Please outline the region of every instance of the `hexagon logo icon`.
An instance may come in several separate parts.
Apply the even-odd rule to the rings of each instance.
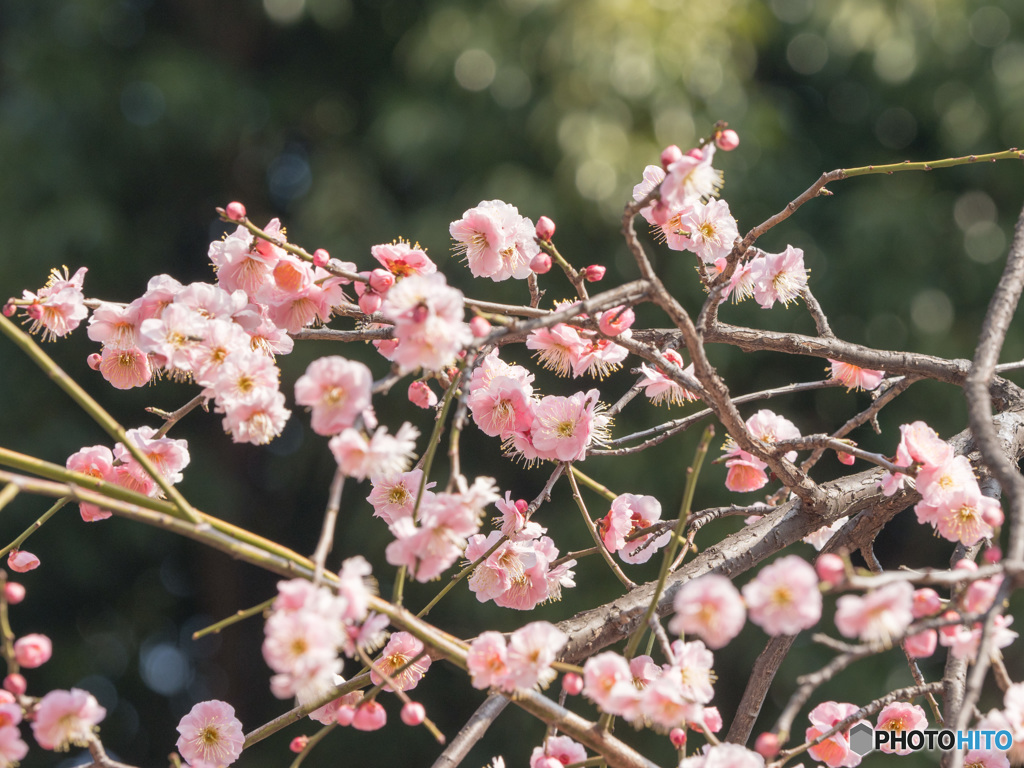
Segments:
[[[851,750],[863,757],[873,749],[873,728],[867,723],[861,722],[852,727],[849,732],[849,741]]]

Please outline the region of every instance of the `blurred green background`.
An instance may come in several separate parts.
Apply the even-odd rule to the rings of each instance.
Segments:
[[[475,297],[522,302],[523,284],[475,282],[450,254],[448,223],[482,200],[499,198],[558,222],[558,246],[576,264],[605,263],[608,285],[637,276],[617,230],[623,203],[664,145],[690,146],[722,118],[741,134],[741,146],[715,161],[725,172],[724,194],[744,231],[783,207],[827,169],[996,151],[1021,144],[1024,119],[1024,6],[1014,0],[719,0],[709,3],[680,0],[274,0],[210,3],[203,0],[38,0],[0,4],[0,293],[40,288],[53,265],[88,266],[87,296],[128,302],[164,271],[184,282],[213,279],[205,251],[224,231],[212,209],[238,198],[258,223],[280,215],[292,240],[368,268],[370,246],[400,236],[423,243],[451,280]],[[110,753],[133,764],[161,765],[176,738],[175,723],[197,701],[213,697],[232,701],[248,730],[287,708],[270,695],[258,620],[195,644],[190,632],[271,595],[275,578],[169,535],[116,520],[86,527],[70,508],[29,540],[44,565],[22,578],[30,597],[11,612],[15,632],[46,631],[55,641],[55,659],[28,674],[31,694],[74,685],[90,689],[110,711],[101,733]],[[768,250],[803,247],[815,292],[842,338],[883,348],[969,357],[1024,196],[1017,162],[860,179],[832,185],[833,198],[816,200],[760,242]],[[332,458],[300,412],[271,447],[231,446],[215,416],[196,413],[174,431],[189,439],[193,458],[181,488],[195,505],[308,553],[313,549],[331,475]],[[80,447],[107,440],[5,340],[0,343],[0,436],[4,445],[59,463]],[[651,493],[674,511],[696,436],[686,435],[628,460],[591,459],[584,469],[618,492]],[[306,763],[428,766],[440,750],[425,731],[397,725],[397,705],[386,702],[395,725],[381,734],[338,731]],[[127,427],[156,423],[144,406],[174,409],[194,394],[188,386],[168,383],[128,393],[115,392],[84,364],[93,346],[83,329],[47,349]],[[963,396],[951,387],[920,383],[881,416],[883,434],[855,433],[866,448],[892,453],[902,422],[923,417],[947,437],[965,426]],[[709,354],[736,394],[822,376],[822,362],[712,348]],[[389,594],[391,573],[382,555],[389,536],[363,500],[369,487],[348,484],[335,555],[367,555]],[[877,548],[884,565],[942,565],[951,551],[905,513],[886,528]],[[438,663],[417,690],[449,738],[484,696]],[[851,667],[822,692],[825,697],[861,703],[910,680],[895,652]],[[771,403],[806,433],[833,428],[869,403],[866,395],[829,391]],[[510,766],[523,766],[544,729],[509,708],[464,764],[477,767],[502,753]],[[491,474],[516,497],[533,498],[547,474],[501,462],[499,448],[470,427],[464,440],[469,474]],[[728,724],[764,635],[751,625],[718,661],[717,702]],[[432,614],[441,626],[468,637],[486,627],[512,629],[526,617],[477,603],[463,588]],[[553,621],[598,604],[618,592],[599,564],[587,561],[578,566],[578,588],[536,614]],[[770,727],[796,678],[829,658],[801,637],[769,700],[758,729]],[[560,487],[540,517],[564,552],[588,545],[567,491]],[[656,266],[686,306],[695,312],[702,298],[689,257],[651,245]],[[330,352],[361,358],[381,377],[387,366],[369,350],[312,342],[281,361],[285,394],[311,359]],[[802,307],[763,312],[751,303],[722,309],[727,321],[808,332],[814,328]],[[244,765],[283,765],[290,738],[313,727],[294,726],[246,754]],[[11,539],[46,508],[45,500],[21,498],[2,512],[3,536]],[[675,764],[666,737],[620,730],[662,765]],[[638,404],[619,419],[616,435],[659,422],[667,412]],[[730,503],[717,465],[706,468],[697,504]],[[430,423],[397,397],[377,405],[384,423]],[[70,765],[77,757],[42,754],[34,745],[25,765]],[[541,378],[544,393],[567,393],[590,384]],[[736,526],[728,520],[707,528],[697,542],[705,547]],[[1003,360],[1024,358],[1024,335],[1013,329]],[[623,372],[601,386],[614,401],[633,380]],[[408,605],[424,604],[439,584],[412,587]],[[1020,647],[1007,651],[1011,676],[1022,671]],[[565,285],[551,274],[547,299],[565,296]],[[825,479],[841,468],[828,457],[816,475]],[[654,564],[630,571],[636,581],[654,577]],[[934,756],[918,755],[904,765],[931,765]],[[936,680],[941,662],[930,661],[924,674]],[[597,496],[587,495],[595,516],[605,512]],[[988,690],[982,710],[999,702]]]

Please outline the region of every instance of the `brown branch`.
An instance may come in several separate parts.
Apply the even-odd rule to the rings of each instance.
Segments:
[[[491,694],[478,708],[456,736],[433,763],[431,768],[456,768],[466,756],[469,751],[483,736],[493,722],[509,703],[509,699],[499,694]]]

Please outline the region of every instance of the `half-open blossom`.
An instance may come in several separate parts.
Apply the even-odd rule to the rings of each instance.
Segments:
[[[671,631],[681,634],[692,634],[702,639],[709,648],[716,650],[725,646],[741,631],[746,619],[746,610],[739,592],[730,579],[722,575],[712,573],[687,582],[677,591],[674,600],[675,615],[669,625]]]
[[[750,619],[770,635],[792,635],[815,625],[821,617],[822,600],[815,571],[811,565],[797,555],[789,555],[778,559],[761,570],[756,577],[741,589],[746,602]]]
[[[32,728],[36,740],[43,749],[60,751],[67,750],[70,745],[85,747],[96,725],[104,719],[106,711],[89,692],[75,688],[69,690],[53,690],[43,696],[36,708]]]
[[[843,383],[847,390],[856,389],[873,390],[878,387],[885,376],[885,371],[868,369],[854,365],[830,359],[832,378]]]
[[[44,340],[62,337],[74,330],[88,314],[88,310],[85,306],[82,289],[87,268],[80,267],[73,276],[69,276],[65,266],[63,273],[57,269],[52,269],[45,287],[34,293],[27,290],[23,291],[23,299],[31,303],[24,305],[24,312],[31,321],[30,330],[33,334],[42,331]]]
[[[15,659],[20,666],[26,668],[37,668],[49,660],[52,655],[52,642],[46,635],[38,634],[30,634],[18,638],[14,644]]]
[[[471,677],[471,683],[475,688],[482,689],[501,686],[508,675],[507,643],[503,635],[495,631],[485,631],[471,642],[467,654],[467,668]]]
[[[380,264],[398,279],[418,274],[429,274],[437,271],[436,265],[417,242],[415,246],[404,240],[398,239],[392,243],[376,245],[371,248],[371,254]]]
[[[22,573],[35,569],[40,565],[40,561],[38,557],[28,551],[14,549],[9,552],[8,559],[8,567],[15,572]]]
[[[669,528],[659,533],[649,533],[639,537],[626,540],[633,533],[650,527],[660,520],[662,511],[660,502],[653,496],[625,493],[618,496],[613,501],[608,515],[598,523],[598,529],[606,546],[613,552],[617,552],[624,562],[635,564],[645,563],[671,539],[672,532]]]
[[[681,405],[686,402],[697,400],[698,396],[678,383],[659,368],[652,368],[645,363],[641,363],[642,378],[638,381],[638,386],[643,386],[647,397],[656,405],[664,404]],[[662,353],[665,358],[691,376],[695,375],[693,363],[684,368],[682,358],[679,353],[669,348]]]
[[[84,448],[69,457],[66,462],[66,468],[72,471],[79,472],[99,480],[107,481],[112,479],[114,457],[110,449],[105,446],[99,445]],[[92,504],[80,503],[80,513],[83,519],[88,522],[109,518],[112,513]]]

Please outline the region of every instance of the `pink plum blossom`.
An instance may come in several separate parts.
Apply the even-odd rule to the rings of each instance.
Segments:
[[[419,435],[419,431],[406,421],[394,436],[388,435],[386,426],[378,428],[370,439],[354,428],[348,428],[332,438],[327,444],[345,475],[361,480],[368,478],[391,477],[407,470],[415,451],[415,441]]]
[[[811,757],[825,763],[831,768],[853,768],[861,763],[861,756],[850,748],[849,737],[849,728],[834,734],[808,750]],[[859,710],[855,704],[826,701],[815,707],[808,715],[811,725],[805,732],[805,739],[812,741],[832,728],[836,724]]]
[[[750,619],[770,635],[791,635],[815,625],[821,617],[822,600],[815,571],[811,565],[797,555],[789,555],[778,559],[761,570],[754,580],[745,585],[742,590]]]
[[[548,738],[543,746],[535,747],[531,755],[530,768],[543,768],[540,761],[545,757],[553,758],[559,765],[563,766],[584,761],[587,759],[585,748],[567,736],[553,736]]]
[[[415,688],[420,680],[430,667],[431,661],[430,656],[423,656],[413,663],[413,659],[423,652],[424,644],[409,632],[400,631],[393,634],[380,656],[371,668],[371,679],[374,685],[380,685],[387,677],[391,682],[384,683],[383,690],[392,691],[391,683],[395,684],[399,690],[407,691]]]
[[[830,359],[832,378],[843,383],[848,390],[856,389],[873,390],[877,388],[886,375],[884,371],[869,369]]]
[[[685,583],[676,593],[674,600],[675,616],[669,625],[669,630],[681,634],[692,634],[702,639],[709,648],[716,650],[723,647],[739,634],[746,620],[746,610],[739,592],[728,577],[712,573]]]
[[[786,305],[798,298],[807,284],[807,271],[804,265],[804,252],[800,249],[787,244],[786,250],[779,254],[766,254],[753,260],[750,264],[753,281],[754,297],[763,308],[771,308],[777,300]]]
[[[371,246],[371,255],[386,269],[398,279],[414,275],[430,274],[437,271],[436,265],[419,245],[412,246],[409,242],[399,239],[391,243]]]
[[[550,395],[543,398],[535,406],[531,432],[533,446],[541,458],[559,461],[580,461],[585,458],[587,449],[591,444],[603,442],[607,431],[607,419],[596,412],[600,393],[595,388],[585,393],[580,392],[568,397]]]
[[[862,597],[855,595],[843,595],[837,601],[835,624],[845,637],[857,637],[864,642],[890,645],[895,638],[901,636],[912,620],[913,586],[908,582],[902,581],[886,585],[871,591]]]
[[[884,707],[879,713],[875,729],[893,732],[924,731],[928,727],[927,716],[924,710],[919,706],[901,702],[895,702]],[[891,744],[885,743],[880,748],[882,752],[903,755],[910,754],[911,750],[908,746],[898,750],[892,748]]]
[[[928,658],[935,652],[937,645],[938,637],[937,632],[933,629],[929,629],[906,637],[903,645],[906,652],[911,658]]]
[[[650,527],[660,520],[662,511],[660,502],[651,496],[627,493],[619,495],[612,503],[610,511],[604,519],[598,522],[598,528],[602,535],[604,543],[610,551],[617,552],[623,561],[632,564],[646,563],[656,552],[668,543],[672,535],[672,530],[668,529],[657,535],[649,533],[639,537],[627,540],[630,534]]]
[[[52,340],[66,335],[77,328],[81,321],[87,317],[89,310],[85,307],[82,289],[87,268],[80,267],[73,276],[69,276],[66,266],[63,272],[55,268],[51,270],[46,286],[35,292],[23,290],[23,301],[31,302],[23,306],[23,312],[31,321],[29,329],[32,334],[42,332],[43,340]]]
[[[757,753],[749,750],[738,744],[723,743],[716,746],[706,745],[703,754],[686,758],[680,763],[680,768],[765,768],[765,759]]]
[[[43,749],[59,751],[68,749],[70,745],[85,747],[96,725],[104,719],[106,711],[97,701],[93,695],[81,689],[73,688],[69,690],[53,690],[43,696],[36,708],[32,728],[35,739]]]
[[[689,232],[689,245],[687,249],[692,251],[706,264],[712,264],[718,259],[727,256],[731,250],[734,242],[739,236],[738,228],[735,220],[732,216],[727,202],[713,199],[704,204],[696,201],[685,215],[680,216],[679,228]]]
[[[423,475],[421,468],[385,477],[378,477],[373,480],[373,489],[367,499],[374,508],[374,516],[381,518],[390,526],[399,517],[411,517]],[[428,489],[436,483],[428,483],[424,489],[425,499],[433,495]]]
[[[312,413],[311,425],[314,432],[327,436],[334,435],[353,425],[358,417],[370,407],[373,378],[369,368],[364,364],[338,356],[326,356],[313,361],[295,383],[295,400],[298,405],[310,406]]]
[[[473,687],[480,689],[485,689],[493,687],[500,687],[509,675],[507,652],[507,644],[503,635],[495,631],[485,631],[471,642],[467,654],[467,666]]]
[[[395,338],[398,342],[393,358],[403,372],[409,372],[421,367],[431,371],[441,370],[452,361],[460,350],[472,341],[472,334],[464,321],[464,298],[462,292],[449,286],[441,273],[434,273],[410,276],[399,281],[388,293],[381,310],[382,314],[395,324]]]
[[[182,719],[177,728],[180,735],[176,746],[182,757],[194,768],[218,768],[234,763],[240,755],[244,744],[244,736],[241,722],[236,718],[234,708],[223,701],[211,700],[196,704]]]
[[[87,475],[98,480],[109,481],[113,479],[113,467],[114,457],[110,449],[105,446],[99,445],[81,449],[66,460],[66,469]],[[109,518],[112,513],[92,504],[80,503],[79,507],[82,519],[88,522]]]
[[[644,387],[645,395],[656,405],[666,404],[677,405],[697,400],[698,396],[678,383],[675,379],[671,377],[659,368],[653,368],[642,362],[640,368],[643,375],[637,384]],[[694,376],[694,367],[692,363],[684,369],[682,356],[674,350],[669,349],[662,352],[666,360],[683,370],[686,375]]]
[[[501,685],[506,690],[521,688],[545,687],[558,675],[551,666],[570,638],[567,635],[549,622],[539,621],[527,624],[514,632],[508,642],[507,662],[508,675]]]
[[[666,175],[660,186],[661,200],[671,209],[680,209],[699,201],[714,196],[722,183],[722,173],[711,166],[715,151],[715,146],[710,144],[701,149],[694,149],[666,167]]]

